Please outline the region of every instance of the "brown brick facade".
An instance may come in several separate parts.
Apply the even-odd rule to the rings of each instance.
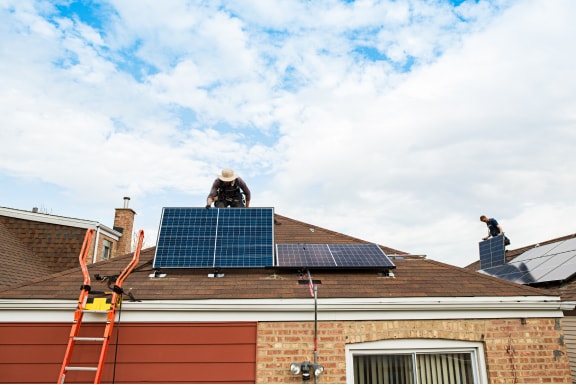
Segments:
[[[133,226],[134,222],[135,211],[129,208],[117,208],[115,211],[114,225],[114,229],[123,233],[119,240],[116,246],[112,251],[112,255],[113,257],[130,253],[132,250]]]
[[[97,255],[96,256],[95,262],[98,262],[103,260],[103,256],[104,242],[105,240],[109,242],[110,242],[111,248],[111,252],[110,257],[114,257],[114,251],[116,248],[117,241],[101,233],[100,233],[97,241],[98,243],[96,250]],[[91,252],[89,258],[90,263],[92,260],[92,252]]]
[[[434,320],[388,321],[321,321],[318,325],[318,363],[324,366],[325,370],[319,383],[346,383],[345,349],[347,344],[393,339],[441,339],[480,342],[484,344],[486,366],[488,382],[493,384],[524,383],[572,383],[571,375],[559,319],[548,318],[540,319],[526,319]],[[258,327],[257,383],[302,383],[301,377],[290,374],[289,367],[291,362],[313,361],[313,331],[314,326],[312,322],[261,322]]]

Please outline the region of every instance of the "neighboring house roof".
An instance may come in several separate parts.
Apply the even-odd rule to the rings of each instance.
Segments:
[[[535,283],[523,287],[536,287],[545,291],[550,294],[560,296],[563,301],[576,301],[576,278],[572,278],[566,281]],[[576,234],[570,234],[564,236],[552,239],[510,250],[506,250],[505,255],[505,262],[508,263],[526,252],[542,246],[564,241],[569,240],[576,237]],[[475,271],[480,270],[480,261],[478,260],[466,266],[466,268]],[[568,268],[574,268],[573,264],[572,266],[568,266]]]
[[[311,269],[313,280],[320,280],[319,289],[322,298],[369,298],[436,297],[483,297],[541,296],[547,293],[535,288],[530,288],[443,263],[420,257],[411,256],[404,252],[387,247],[380,246],[388,254],[405,256],[392,258],[396,267],[393,271],[395,277],[389,277],[377,270],[323,269]],[[138,300],[231,299],[305,298],[310,296],[306,283],[307,277],[295,270],[285,270],[270,268],[223,269],[224,278],[212,278],[208,276],[214,269],[161,269],[167,276],[163,278],[150,278],[155,247],[142,250],[139,265],[125,281],[124,288],[130,288]],[[51,275],[31,283],[16,285],[0,291],[0,298],[11,299],[77,299],[79,286],[82,282],[82,275],[79,267]],[[362,240],[275,214],[274,234],[276,243],[288,242],[297,243],[369,243]],[[132,257],[132,253],[88,266],[91,276],[97,274],[104,276],[119,274]],[[104,283],[92,281],[95,290]]]
[[[22,242],[0,221],[0,290],[11,285],[31,280],[39,276],[47,276],[53,272],[42,262],[40,258],[36,255]]]
[[[78,255],[83,242],[86,229],[97,229],[101,233],[117,241],[122,234],[97,222],[15,209],[0,207],[0,288],[24,282],[56,272],[65,270],[78,265]]]
[[[506,250],[505,256],[506,262],[510,262],[511,260],[525,252],[534,248],[538,246],[541,246],[561,241],[569,239],[576,237],[576,234],[571,234],[537,243],[526,246],[521,247],[516,249]],[[480,270],[480,260],[478,260],[466,266],[467,269],[475,270]]]
[[[4,207],[0,207],[0,218],[2,217],[20,219],[28,221],[52,224],[85,229],[98,229],[106,235],[113,239],[118,240],[122,235],[122,233],[103,225],[96,221],[87,220],[42,213],[34,211],[21,210]]]

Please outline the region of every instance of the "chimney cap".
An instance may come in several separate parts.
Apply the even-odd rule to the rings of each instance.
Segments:
[[[128,208],[130,199],[130,197],[126,197],[122,198],[124,199],[124,208]]]

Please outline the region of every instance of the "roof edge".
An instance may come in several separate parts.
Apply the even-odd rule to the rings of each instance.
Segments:
[[[413,297],[391,298],[321,298],[317,299],[319,311],[390,310],[411,310],[415,311],[438,310],[495,310],[504,309],[527,310],[539,309],[560,310],[572,310],[576,305],[576,301],[562,301],[558,295],[542,296],[478,297]],[[272,308],[277,311],[309,310],[313,299],[304,298],[290,299],[213,299],[191,300],[146,300],[139,302],[123,302],[124,310],[168,311],[211,310],[229,311],[235,309],[241,309],[245,311],[260,311]],[[21,310],[66,309],[75,308],[77,300],[23,299],[0,299],[0,310],[6,310],[17,309]]]
[[[423,298],[350,298],[318,299],[318,316],[319,321],[425,320],[471,319],[537,318],[560,318],[564,316],[563,311],[574,309],[576,302],[564,302],[553,296],[536,296],[532,297],[476,297],[442,298],[437,297]],[[253,299],[202,300],[163,300],[136,302],[123,302],[122,321],[135,323],[164,322],[250,322],[311,321],[315,318],[313,298],[288,300],[276,299],[257,300]],[[43,323],[58,322],[71,322],[77,301],[71,300],[0,300],[0,322],[34,323],[41,319]],[[97,314],[87,313],[85,322],[101,322],[106,317],[107,311]]]
[[[87,229],[99,229],[112,237],[119,237],[123,235],[119,232],[104,225],[103,225],[96,221],[86,220],[54,215],[50,214],[38,213],[30,211],[15,209],[4,207],[0,207],[0,216],[3,216],[32,221],[75,227]]]

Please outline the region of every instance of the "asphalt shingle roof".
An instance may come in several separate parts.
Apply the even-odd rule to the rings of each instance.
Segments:
[[[22,283],[33,279],[39,276],[46,276],[52,273],[51,269],[47,265],[43,263],[40,257],[33,252],[0,221],[0,250],[0,289],[19,283]]]
[[[545,291],[508,282],[466,269],[419,257],[410,256],[405,252],[381,246],[388,255],[406,255],[400,259],[392,259],[396,266],[393,277],[387,277],[378,270],[360,270],[338,269],[332,270],[312,269],[312,275],[315,280],[320,280],[319,295],[324,298],[372,298],[387,297],[391,298],[412,297],[536,296],[545,295]],[[305,298],[309,295],[308,286],[298,282],[304,278],[298,270],[256,269],[223,269],[223,278],[212,278],[207,275],[214,271],[210,269],[161,269],[167,275],[163,278],[150,278],[155,247],[142,250],[138,266],[125,282],[124,289],[131,288],[135,298],[143,300],[222,299]],[[31,282],[15,285],[0,291],[1,298],[77,299],[82,278],[81,271],[78,267]],[[275,214],[275,243],[369,243],[362,240]],[[133,256],[130,254],[88,266],[91,276],[98,274],[105,276],[119,274]],[[106,289],[104,283],[92,279],[92,287],[96,290]]]

